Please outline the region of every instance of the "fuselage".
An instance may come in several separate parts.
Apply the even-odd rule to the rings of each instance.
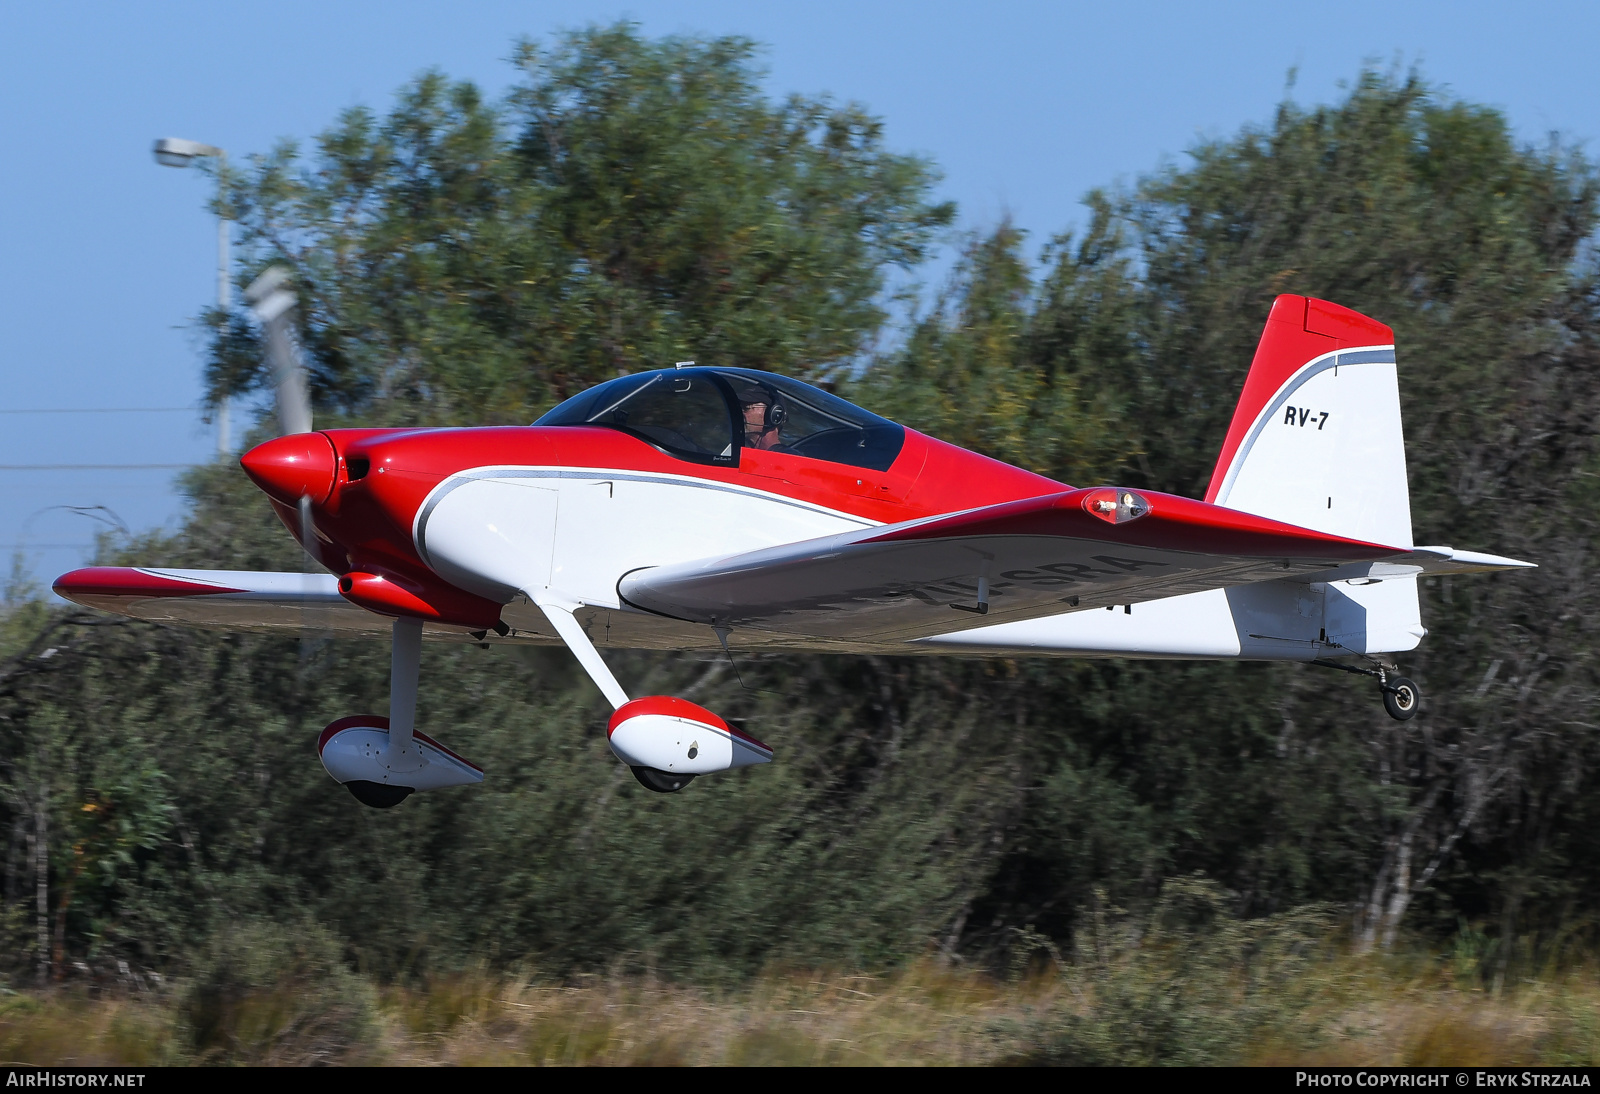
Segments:
[[[867,422],[859,447],[837,443],[856,427],[840,416],[805,424],[804,385],[774,377],[797,412],[776,428],[720,382],[711,420],[660,423],[660,416],[613,414],[591,423],[587,407],[565,424],[447,429],[337,429],[278,438],[245,454],[244,467],[271,498],[286,526],[339,581],[345,599],[383,615],[420,615],[434,624],[528,641],[558,641],[528,591],[568,601],[596,646],[714,650],[720,641],[710,626],[643,610],[619,594],[619,583],[631,573],[1059,493],[1068,485],[883,421],[817,391],[818,405]],[[1253,586],[1174,596],[1118,611],[1065,611],[1049,618],[967,627],[909,642],[742,633],[738,646],[853,652],[1309,659],[1329,648],[1327,622],[1341,612],[1364,616],[1395,584],[1364,589],[1275,581]],[[688,374],[644,374],[685,391],[712,373],[698,369]],[[734,382],[766,374],[726,370]],[[540,420],[559,418],[586,392]]]
[[[304,546],[331,572],[357,578],[345,595],[360,604],[362,575],[378,575],[431,606],[438,621],[480,631],[499,619],[527,637],[542,636],[546,626],[485,554],[504,549],[508,537],[516,543],[519,564],[544,573],[547,585],[603,617],[599,642],[614,646],[681,648],[716,646],[709,629],[632,610],[617,594],[620,577],[637,569],[724,555],[1062,491],[1066,485],[907,429],[894,461],[881,471],[779,450],[737,446],[735,459],[722,466],[684,460],[630,433],[598,425],[426,429],[337,429],[271,441],[244,456],[245,468],[269,496],[290,533],[306,541],[299,500],[309,496],[312,537]]]

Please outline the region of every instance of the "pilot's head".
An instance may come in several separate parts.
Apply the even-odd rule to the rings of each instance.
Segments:
[[[781,427],[786,418],[785,408],[772,391],[761,385],[753,385],[740,389],[737,393],[741,408],[743,423],[743,443],[745,447],[760,449],[773,449],[781,443]]]

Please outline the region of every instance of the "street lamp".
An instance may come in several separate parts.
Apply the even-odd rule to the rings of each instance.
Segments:
[[[226,167],[226,152],[218,147],[194,141],[175,138],[162,138],[154,142],[154,156],[159,164],[171,167],[186,168],[198,157],[215,157],[219,164],[219,189],[223,185]],[[229,234],[226,204],[219,201],[217,293],[218,308],[225,320],[231,301],[229,274]],[[218,455],[228,455],[230,447],[228,402],[225,396],[218,406]]]

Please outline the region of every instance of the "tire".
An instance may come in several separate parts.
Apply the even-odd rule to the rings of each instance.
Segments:
[[[630,768],[638,782],[647,789],[659,793],[673,793],[688,785],[696,776],[690,774],[675,774],[641,766],[635,766]]]
[[[1388,714],[1396,720],[1405,721],[1414,717],[1420,706],[1420,690],[1413,680],[1403,677],[1392,677],[1382,689],[1383,703]]]
[[[392,785],[363,780],[354,780],[344,784],[354,797],[363,804],[373,808],[382,809],[392,808],[407,798],[413,792],[412,788]]]

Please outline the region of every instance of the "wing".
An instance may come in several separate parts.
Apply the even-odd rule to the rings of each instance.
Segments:
[[[88,567],[61,576],[52,587],[59,596],[79,604],[142,620],[233,630],[284,633],[308,628],[352,636],[389,636],[392,620],[347,602],[338,592],[338,579],[332,574],[110,567]],[[435,637],[460,636],[463,629],[428,624],[427,631]]]
[[[857,531],[729,557],[633,571],[618,584],[623,600],[646,611],[706,624],[826,638],[912,639],[981,626],[1284,578],[1323,580],[1361,576],[1383,566],[1387,577],[1439,569],[1499,569],[1528,564],[1442,548],[1401,548],[1343,538],[1180,497],[1094,487],[909,522]]]

